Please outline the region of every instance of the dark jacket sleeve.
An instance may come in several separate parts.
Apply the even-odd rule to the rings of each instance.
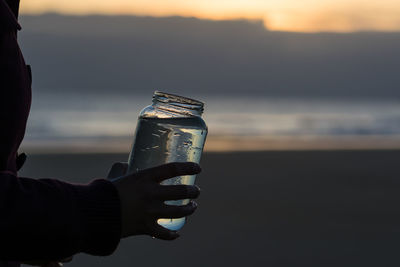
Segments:
[[[29,260],[55,260],[64,258],[80,252],[103,256],[111,254],[116,248],[119,242],[121,234],[121,224],[120,203],[118,193],[115,187],[111,182],[102,179],[96,180],[87,185],[75,185],[51,179],[42,179],[38,180],[19,177],[3,172],[0,177],[0,259],[24,261]]]

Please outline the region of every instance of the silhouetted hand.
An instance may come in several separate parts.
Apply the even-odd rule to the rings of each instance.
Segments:
[[[173,240],[180,236],[176,231],[172,231],[157,224],[158,218],[181,218],[192,214],[197,209],[197,204],[193,201],[186,205],[180,206],[167,205],[163,202],[169,200],[192,199],[197,198],[201,192],[197,186],[183,185],[159,185],[164,180],[183,175],[192,175],[200,173],[201,169],[198,164],[190,162],[181,163],[175,162],[144,170],[133,174],[125,175],[127,168],[127,163],[118,163],[114,164],[110,172],[109,176],[118,178],[111,179],[118,191],[121,199],[122,217],[122,237],[145,234],[164,240]]]

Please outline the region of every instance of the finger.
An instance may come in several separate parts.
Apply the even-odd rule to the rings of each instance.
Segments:
[[[146,169],[138,173],[145,176],[150,178],[157,182],[158,182],[178,176],[187,175],[192,175],[200,173],[201,169],[199,165],[195,163],[191,162],[174,162],[152,168]]]
[[[107,177],[109,179],[116,178],[125,175],[127,171],[128,167],[128,163],[124,162],[116,162],[118,163],[114,163],[111,168]]]
[[[194,185],[158,185],[154,191],[153,196],[158,199],[163,200],[172,200],[189,199],[193,199],[197,198],[200,194],[200,189],[198,186]]]
[[[188,216],[194,213],[194,212],[197,208],[197,204],[192,201],[188,204],[183,206],[176,206],[163,204],[159,207],[156,209],[150,211],[149,213],[156,218],[180,218]]]
[[[173,240],[179,237],[179,235],[176,231],[172,231],[165,228],[155,223],[151,228],[151,233],[150,235],[156,238],[164,240]]]

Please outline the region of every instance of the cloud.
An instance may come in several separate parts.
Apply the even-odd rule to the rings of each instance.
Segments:
[[[297,9],[286,10],[280,13],[280,12],[269,14],[273,17],[269,21],[272,29],[278,29],[292,31],[297,31],[316,32],[320,31],[325,32],[329,31],[338,32],[367,31],[396,31],[400,30],[400,19],[398,15],[400,10],[400,5],[381,5],[364,3],[357,4],[348,2],[346,5],[329,7],[328,5],[323,8],[319,7],[315,8],[311,7],[307,10]]]
[[[398,51],[400,44],[400,33],[381,33],[377,32],[340,34],[334,33],[309,34],[266,31],[261,21],[251,22],[243,20],[229,21],[216,21],[177,17],[163,18],[124,16],[62,16],[61,15],[23,16],[22,21],[24,30],[19,35],[27,61],[33,66],[34,82],[34,89],[40,91],[81,91],[125,94],[151,92],[155,89],[164,89],[184,94],[189,93],[255,95],[287,97],[400,98],[400,77],[398,73],[400,58]]]

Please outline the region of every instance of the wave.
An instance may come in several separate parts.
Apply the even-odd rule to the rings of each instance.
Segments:
[[[292,99],[254,98],[246,96],[238,97],[229,97],[193,96],[206,102],[204,117],[209,127],[209,137],[215,141],[225,136],[237,140],[244,140],[248,138],[283,140],[330,138],[330,140],[346,137],[376,137],[387,138],[400,136],[400,105],[395,101],[349,101],[314,99]],[[67,94],[63,95],[42,94],[35,97],[33,103],[24,143],[34,147],[50,147],[59,144],[79,144],[85,146],[98,146],[110,144],[123,144],[127,146],[133,136],[137,117],[141,109],[147,105],[151,104],[151,96],[142,96],[96,95],[92,94],[82,95]]]

